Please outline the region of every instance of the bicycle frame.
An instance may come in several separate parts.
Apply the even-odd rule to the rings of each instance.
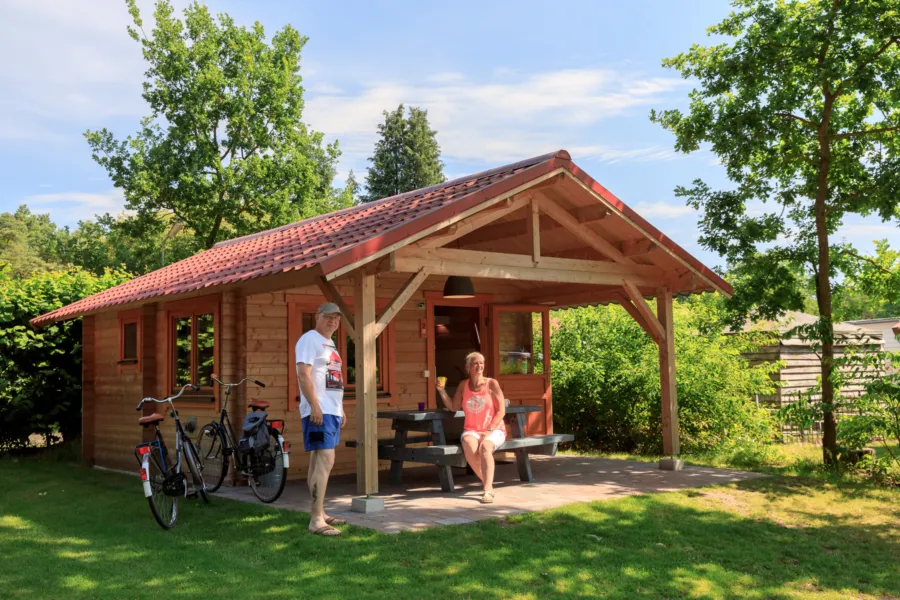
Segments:
[[[159,450],[162,472],[168,474],[171,468],[165,463],[168,455],[163,435],[157,422],[154,426],[156,434],[153,441],[138,445],[135,449],[135,453],[141,465],[141,475],[145,497],[150,498],[152,493],[149,477],[149,459],[152,447],[156,446]],[[175,423],[175,462],[171,473],[181,473],[183,465],[184,445],[183,440],[186,435],[183,429],[178,413],[173,404],[173,400],[178,398],[187,387],[197,388],[193,386],[184,386],[176,396],[170,397],[161,401],[150,398],[144,398],[138,406],[139,411],[146,400],[169,405],[169,413]],[[144,447],[148,448],[146,452],[139,450]],[[185,486],[185,496],[187,496],[187,486]]]
[[[220,384],[225,390],[225,395],[220,412],[220,417],[218,422],[213,421],[223,434],[227,445],[223,450],[229,456],[234,457],[234,466],[242,472],[246,471],[249,467],[249,456],[237,453],[238,438],[228,415],[227,410],[232,388],[240,385],[245,381],[251,381],[256,384],[265,387],[262,383],[254,379],[247,377],[235,384],[225,384],[213,376],[212,380]],[[274,436],[281,447],[283,452],[283,464],[285,468],[289,468],[289,456],[288,447],[283,437],[284,429],[284,420],[267,420],[266,425]],[[278,429],[272,425],[277,421],[282,421],[282,427]],[[258,409],[253,408],[254,412]]]

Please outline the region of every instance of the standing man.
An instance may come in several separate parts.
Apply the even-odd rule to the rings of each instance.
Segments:
[[[346,422],[342,404],[343,394],[342,362],[332,338],[340,325],[341,313],[337,304],[328,302],[318,306],[315,329],[306,332],[298,340],[295,347],[296,367],[301,397],[300,408],[305,450],[310,453],[308,480],[312,505],[311,518],[308,529],[316,535],[337,536],[342,533],[333,526],[345,522],[326,515],[324,509],[324,498],[329,476],[335,460],[335,447],[340,443],[340,431]]]

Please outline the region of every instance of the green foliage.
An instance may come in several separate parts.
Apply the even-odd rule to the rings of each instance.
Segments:
[[[0,273],[0,448],[23,445],[31,433],[49,434],[53,430],[70,440],[80,433],[81,385],[81,320],[66,321],[35,330],[27,323],[30,319],[128,280],[130,276],[122,271],[109,271],[98,277],[78,267],[63,271],[37,273],[27,278],[14,278],[9,268],[1,268]]]
[[[366,201],[372,201],[444,182],[443,165],[440,159],[440,147],[436,139],[437,132],[430,128],[427,118],[427,111],[414,107],[410,107],[408,117],[404,117],[404,107],[401,103],[395,111],[384,111],[385,122],[377,127],[381,139],[376,143],[374,154],[368,159],[373,165],[368,169]]]
[[[126,0],[136,28],[127,29],[132,38],[141,43],[148,66],[143,96],[152,109],[137,134],[120,142],[106,129],[85,132],[95,160],[105,168],[116,186],[124,190],[127,208],[136,212],[135,227],[150,227],[161,211],[184,223],[195,235],[195,250],[208,248],[221,239],[256,232],[299,220],[308,210],[308,204],[329,204],[332,200],[331,182],[339,153],[336,144],[323,147],[323,134],[309,130],[302,121],[303,89],[299,73],[301,50],[307,40],[288,24],[267,41],[260,22],[249,28],[238,26],[226,13],[214,18],[207,7],[195,1],[184,10],[184,21],[177,18],[169,1],[157,0],[155,11],[155,26],[149,38],[143,33],[142,20],[134,0]]]
[[[0,213],[0,265],[6,264],[15,276],[27,276],[33,273],[58,267],[63,260],[64,247],[68,231],[63,229],[59,229],[50,220],[48,215],[32,213],[26,205],[20,205],[14,213]]]
[[[788,309],[802,310],[804,287],[813,278],[821,323],[816,332],[822,348],[822,394],[825,418],[824,455],[827,463],[836,450],[833,389],[831,384],[833,328],[832,287],[836,275],[860,265],[861,257],[848,245],[829,241],[848,214],[876,215],[889,222],[900,216],[900,35],[900,0],[868,2],[733,0],[734,12],[708,32],[729,40],[710,47],[697,46],[662,63],[700,84],[690,94],[689,114],[676,110],[654,111],[650,118],[675,134],[677,150],[690,153],[708,145],[726,170],[733,188],[715,192],[699,179],[690,188],[678,187],[677,194],[702,213],[700,244],[724,256],[735,275],[731,322],[736,327],[750,315],[773,319]]]
[[[575,432],[577,448],[614,451],[662,452],[661,411],[658,347],[620,306],[584,308],[555,312],[551,340],[555,420],[561,431]],[[766,411],[756,406],[753,396],[773,394],[775,387],[769,375],[781,367],[778,362],[750,368],[740,353],[755,349],[764,341],[759,334],[723,335],[722,308],[713,296],[694,297],[676,302],[674,307],[677,387],[682,448],[684,452],[694,452],[720,446],[730,440],[770,440],[774,432]]]

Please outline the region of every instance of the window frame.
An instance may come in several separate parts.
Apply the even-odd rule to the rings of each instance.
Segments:
[[[288,308],[288,376],[289,388],[288,406],[291,411],[298,409],[300,392],[297,378],[295,349],[296,343],[302,333],[302,314],[307,313],[315,315],[317,307],[327,300],[322,296],[295,294],[286,294],[286,301]],[[378,370],[383,382],[377,389],[377,399],[386,400],[390,406],[395,404],[395,360],[393,354],[396,316],[377,338],[377,342],[380,346],[380,362]],[[347,384],[347,335],[342,322],[338,330],[337,350],[342,359],[342,370],[345,383],[343,402],[345,406],[356,406],[356,384]],[[376,299],[376,310],[381,311],[390,304],[390,299]],[[344,298],[346,304],[352,311],[354,303],[352,299]]]
[[[176,319],[191,317],[191,373],[192,383],[196,376],[197,362],[197,319],[198,315],[213,314],[213,372],[217,374],[220,363],[221,325],[220,313],[221,299],[219,294],[168,303],[164,306],[166,329],[166,347],[165,388],[167,394],[177,393],[180,388],[175,386],[175,370],[174,365],[176,336],[175,331]],[[213,408],[219,411],[220,403],[218,386],[202,385],[197,382],[200,388],[198,392],[186,391],[179,401],[180,406],[194,408]],[[212,397],[212,401],[204,399]]]
[[[491,354],[496,371],[494,377],[537,378],[545,378],[548,386],[551,380],[550,341],[549,305],[520,304],[491,304],[492,338]],[[500,374],[501,361],[500,352],[500,314],[504,312],[529,313],[538,313],[542,315],[541,321],[542,333],[542,348],[543,360],[542,373],[508,373]]]
[[[118,312],[118,328],[119,342],[117,366],[119,372],[136,371],[140,371],[142,360],[142,327],[141,308],[131,310]],[[136,328],[136,356],[133,358],[125,358],[125,326],[129,324],[135,324]]]

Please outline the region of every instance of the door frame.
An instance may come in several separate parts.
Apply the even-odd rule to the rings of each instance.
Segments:
[[[434,385],[436,370],[436,347],[434,309],[437,306],[464,307],[473,307],[479,309],[479,321],[481,341],[481,351],[486,361],[485,370],[486,374],[492,373],[492,337],[488,322],[489,307],[494,297],[492,294],[477,294],[472,298],[447,299],[443,297],[443,293],[436,291],[425,291],[426,311],[426,362],[428,373],[427,396],[426,407],[432,409],[437,408],[436,399],[436,389]]]

